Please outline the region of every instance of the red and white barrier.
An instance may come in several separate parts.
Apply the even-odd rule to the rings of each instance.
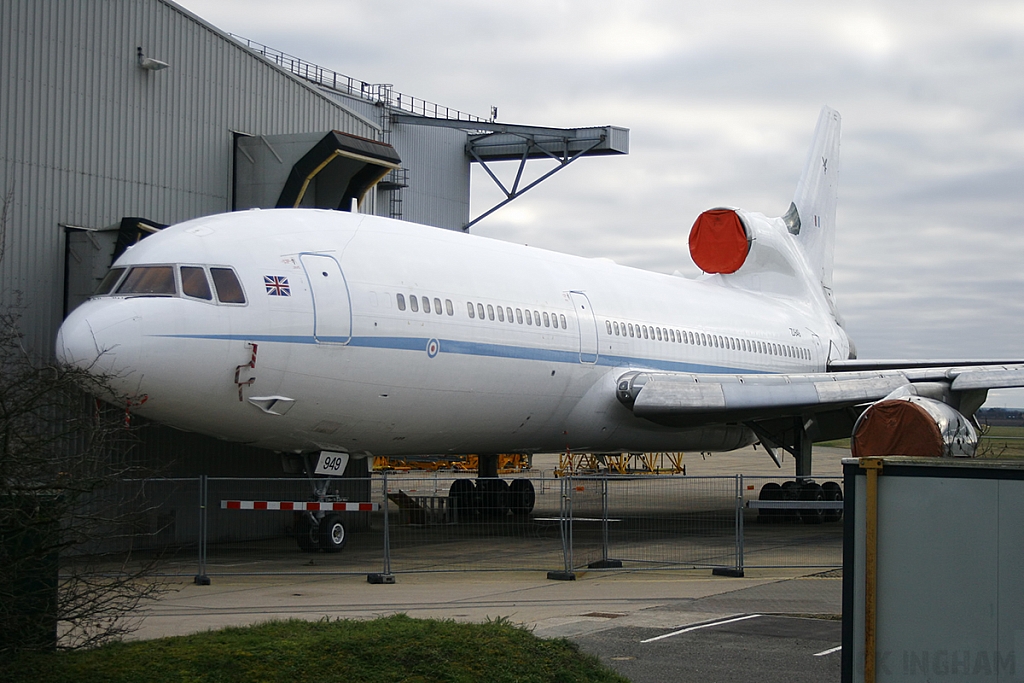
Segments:
[[[298,501],[255,501],[221,500],[221,509],[248,510],[304,511],[313,512],[321,511],[350,512],[358,512],[377,511],[380,507],[378,503],[361,502],[357,503],[349,502],[320,502]]]

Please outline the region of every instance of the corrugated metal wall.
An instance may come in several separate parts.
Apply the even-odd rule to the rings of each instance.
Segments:
[[[461,229],[469,220],[470,202],[470,163],[465,151],[468,136],[465,130],[439,127],[418,126],[403,124],[394,127],[391,142],[402,159],[402,167],[407,169],[408,185],[403,192],[403,220],[455,230]]]
[[[124,216],[144,216],[166,224],[229,209],[233,133],[274,134],[336,130],[377,139],[373,126],[299,79],[272,66],[183,9],[164,0],[3,0],[0,4],[0,192],[12,195],[0,264],[0,304],[8,304],[19,295],[24,306],[23,327],[31,347],[46,352],[62,319],[64,234],[59,224],[100,227],[116,223]],[[135,56],[140,45],[147,56],[170,63],[170,68],[154,72],[139,67]]]

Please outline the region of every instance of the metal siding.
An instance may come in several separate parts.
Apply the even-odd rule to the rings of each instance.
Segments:
[[[461,229],[469,219],[470,164],[465,152],[467,133],[459,129],[425,126],[397,125],[392,134],[392,143],[402,159],[402,166],[408,170],[408,187],[403,190],[403,220],[455,230]]]
[[[12,302],[20,291],[24,329],[31,347],[48,352],[62,317],[64,241],[59,222],[98,228],[119,221],[122,216],[138,215],[169,223],[229,209],[232,129],[258,135],[337,130],[376,139],[374,128],[305,83],[261,59],[178,6],[164,0],[5,0],[0,6],[0,191],[14,191],[0,273],[0,305]],[[170,63],[170,69],[151,73],[136,66],[135,46],[142,46],[146,55]]]

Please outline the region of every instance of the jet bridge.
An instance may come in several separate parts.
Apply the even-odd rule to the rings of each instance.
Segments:
[[[469,120],[429,117],[412,114],[393,114],[392,124],[457,128],[469,132],[465,154],[480,165],[507,197],[469,222],[461,229],[466,232],[473,225],[512,201],[581,157],[628,154],[629,129],[613,126],[577,128],[554,128]],[[532,159],[551,159],[559,164],[530,183],[522,185],[526,163]],[[497,161],[519,161],[519,166],[514,180],[510,187],[498,178],[489,164]]]

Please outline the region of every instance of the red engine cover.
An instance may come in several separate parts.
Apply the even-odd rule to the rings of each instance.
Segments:
[[[739,216],[732,209],[711,209],[700,214],[693,225],[689,237],[689,249],[695,264],[707,273],[733,273],[741,267],[749,253],[750,239]]]

